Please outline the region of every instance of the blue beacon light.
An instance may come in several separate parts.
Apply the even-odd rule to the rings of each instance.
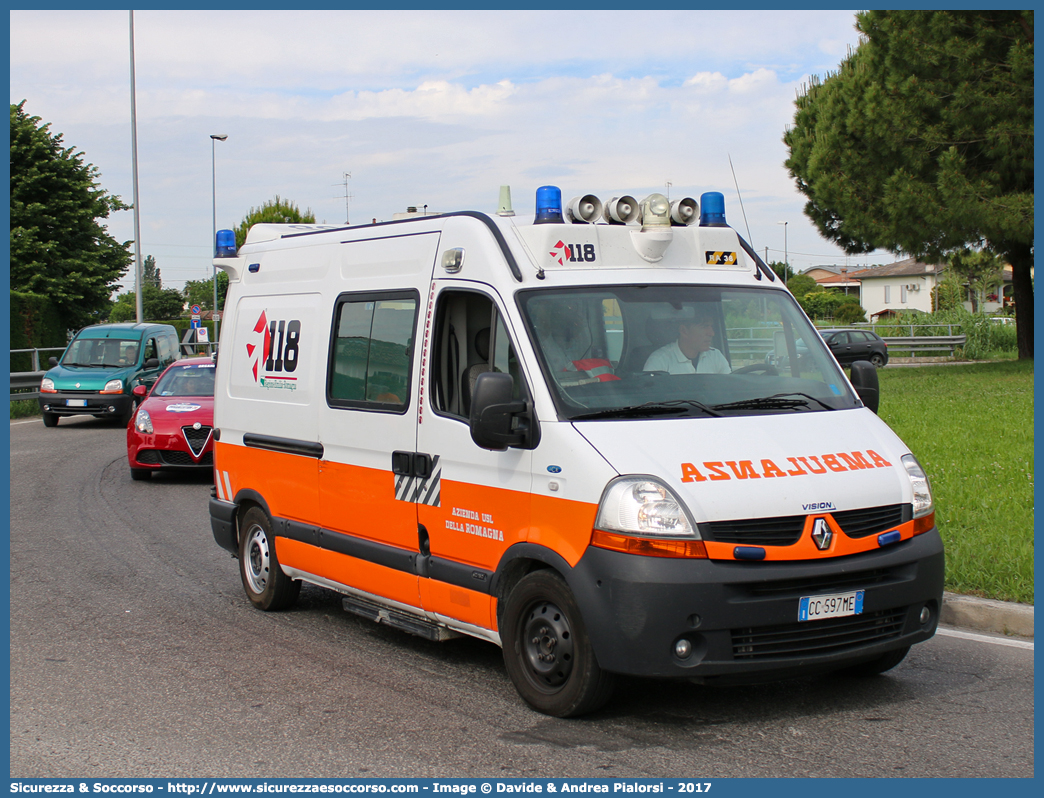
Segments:
[[[725,215],[725,207],[723,194],[719,192],[707,192],[701,195],[699,206],[701,211],[699,226],[727,226]]]
[[[534,224],[564,224],[562,212],[561,192],[559,188],[554,186],[542,186],[537,189],[536,196],[536,216]]]
[[[217,230],[216,237],[215,257],[219,258],[236,257],[236,248],[235,235],[234,231],[226,229]]]

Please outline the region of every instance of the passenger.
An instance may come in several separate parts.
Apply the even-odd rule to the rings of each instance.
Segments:
[[[647,360],[643,368],[644,371],[659,371],[671,374],[715,373],[727,374],[732,372],[727,360],[721,352],[711,346],[715,333],[713,313],[709,307],[697,306],[691,319],[685,319],[680,322],[677,340],[654,351]]]

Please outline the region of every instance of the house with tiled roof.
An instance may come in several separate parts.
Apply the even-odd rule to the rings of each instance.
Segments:
[[[920,263],[915,257],[893,263],[857,271],[849,276],[859,281],[861,286],[860,303],[870,320],[883,315],[894,315],[900,312],[912,310],[930,313],[932,309],[932,291],[943,277],[944,265]]]

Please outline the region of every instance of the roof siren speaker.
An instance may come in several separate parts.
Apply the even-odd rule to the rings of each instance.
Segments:
[[[594,195],[591,194],[573,198],[569,203],[566,209],[566,214],[568,219],[575,223],[594,223],[601,216],[603,208],[602,203],[599,198]]]
[[[611,224],[626,224],[634,221],[638,218],[639,210],[639,205],[637,201],[634,197],[627,195],[612,198],[605,206],[603,214],[605,220]]]
[[[699,219],[699,206],[695,199],[686,196],[685,198],[671,202],[671,209],[670,216],[672,224],[682,226],[696,223]]]

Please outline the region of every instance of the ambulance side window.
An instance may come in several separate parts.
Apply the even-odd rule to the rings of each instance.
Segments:
[[[521,396],[523,392],[521,371],[515,351],[500,313],[488,296],[473,291],[445,291],[440,296],[436,306],[430,377],[431,401],[436,411],[464,419],[469,417],[472,391],[479,374],[489,371],[498,371],[511,374],[514,379],[514,396]]]
[[[416,292],[385,292],[378,294],[349,294],[339,297],[335,307],[327,389],[327,398],[329,406],[380,410],[405,411],[409,403],[412,352],[419,298]]]

